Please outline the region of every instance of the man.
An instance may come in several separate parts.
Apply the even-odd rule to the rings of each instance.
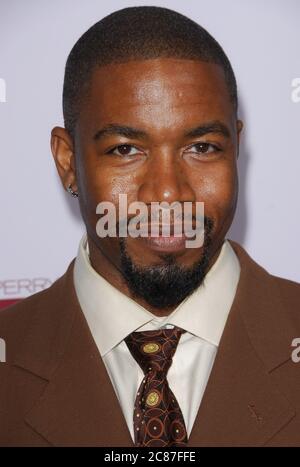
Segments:
[[[234,216],[238,194],[237,161],[242,123],[237,117],[237,92],[235,78],[229,61],[219,44],[200,26],[177,12],[158,7],[131,7],[115,12],[98,22],[81,37],[71,51],[66,64],[63,99],[65,127],[52,129],[51,146],[57,169],[63,185],[79,202],[87,233],[80,243],[77,257],[70,264],[65,274],[49,288],[1,312],[0,332],[7,349],[6,363],[1,364],[0,431],[1,445],[30,446],[275,446],[300,445],[300,423],[299,366],[291,359],[292,341],[299,333],[299,284],[272,276],[252,260],[241,246],[225,238]],[[177,223],[172,216],[170,236],[162,233],[163,223],[159,217],[159,236],[148,229],[145,236],[100,235],[99,221],[106,212],[98,210],[99,203],[110,203],[120,213],[120,196],[126,196],[126,207],[138,202],[147,208],[141,222],[151,227],[150,208],[155,203],[192,204],[189,229],[179,238],[174,234]],[[200,202],[204,204],[204,242],[196,247],[187,248],[186,239],[199,219],[196,209]],[[126,228],[132,220],[133,212],[127,211]],[[125,219],[119,216],[113,227],[119,227]]]

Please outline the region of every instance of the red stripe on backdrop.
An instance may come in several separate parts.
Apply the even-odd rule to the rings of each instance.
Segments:
[[[23,299],[18,298],[20,299],[12,299],[4,300],[0,300],[0,309],[3,308],[8,307],[8,306],[18,302],[19,301]]]

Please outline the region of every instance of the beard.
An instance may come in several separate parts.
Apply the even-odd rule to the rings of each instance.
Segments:
[[[141,267],[134,263],[127,251],[124,237],[120,239],[121,271],[129,289],[134,297],[141,298],[145,300],[150,306],[160,309],[173,307],[178,305],[189,295],[200,286],[207,272],[210,260],[211,234],[213,227],[213,222],[210,218],[204,217],[204,223],[205,233],[203,247],[203,251],[200,259],[188,268],[181,266],[177,264],[175,255],[169,254],[160,255],[163,260],[163,264]]]

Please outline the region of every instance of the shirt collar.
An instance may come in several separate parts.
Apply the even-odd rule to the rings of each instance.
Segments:
[[[103,356],[122,341],[127,335],[148,323],[156,324],[156,328],[170,325],[178,326],[189,332],[218,346],[235,294],[240,274],[240,267],[238,259],[229,242],[225,239],[218,258],[206,275],[202,283],[191,295],[181,302],[171,314],[165,317],[157,317],[126,295],[121,292],[95,271],[90,262],[87,237],[85,233],[80,242],[74,268],[74,283],[77,297],[101,356]]]

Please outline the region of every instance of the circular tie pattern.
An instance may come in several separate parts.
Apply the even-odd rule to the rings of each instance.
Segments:
[[[172,363],[172,359],[177,347],[180,337],[185,331],[175,326],[173,329],[163,329],[155,331],[133,332],[124,339],[131,353],[144,372],[144,378],[137,392],[134,409],[133,420],[135,440],[135,446],[148,447],[186,446],[187,442],[187,433],[182,413],[175,396],[169,386],[167,379],[167,373]]]

